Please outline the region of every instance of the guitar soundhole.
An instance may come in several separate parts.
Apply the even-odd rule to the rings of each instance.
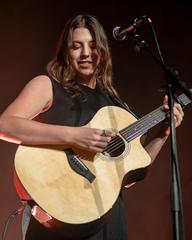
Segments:
[[[121,155],[125,150],[125,144],[123,140],[120,136],[119,137],[118,135],[114,137],[109,143],[105,149],[102,153],[106,156],[113,157],[117,157]]]

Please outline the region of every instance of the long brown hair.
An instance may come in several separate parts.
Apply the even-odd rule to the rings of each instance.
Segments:
[[[56,54],[53,60],[50,61],[47,66],[47,70],[51,77],[58,81],[62,84],[64,88],[73,94],[79,93],[80,89],[77,82],[73,78],[73,70],[69,63],[68,58],[69,49],[72,45],[72,34],[75,29],[79,27],[84,27],[88,29],[92,35],[95,41],[98,52],[100,56],[100,62],[95,72],[95,76],[97,80],[97,84],[114,97],[119,98],[118,94],[113,85],[112,78],[112,64],[110,51],[108,43],[107,37],[102,26],[99,22],[94,16],[85,14],[86,15],[78,15],[74,18],[70,19],[65,26],[58,43],[57,48]]]

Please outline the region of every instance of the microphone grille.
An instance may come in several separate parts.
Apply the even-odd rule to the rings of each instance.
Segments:
[[[126,35],[122,36],[120,34],[121,27],[120,26],[116,26],[113,30],[113,32],[112,33],[115,40],[120,40],[121,41],[125,39],[126,37]]]

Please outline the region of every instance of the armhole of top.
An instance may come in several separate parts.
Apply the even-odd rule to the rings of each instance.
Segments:
[[[49,103],[47,107],[46,105],[46,109],[45,107],[42,112],[45,112],[49,110],[52,106],[54,102],[55,96],[55,90],[54,81],[57,82],[49,76],[48,77],[51,83],[52,89],[52,99],[50,103]]]

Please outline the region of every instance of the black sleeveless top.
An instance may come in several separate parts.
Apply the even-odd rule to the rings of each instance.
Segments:
[[[53,99],[53,103],[50,109],[39,116],[41,122],[49,124],[53,124],[73,126],[80,126],[84,125],[90,121],[98,110],[102,107],[111,105],[112,106],[116,105],[120,105],[112,98],[107,94],[98,86],[94,89],[82,85],[81,88],[83,95],[79,96],[73,97],[62,87],[62,85],[54,80],[50,80],[52,81],[54,97]],[[124,210],[124,208],[121,197],[119,197],[113,209],[112,217],[110,220],[98,233],[91,237],[84,239],[85,240],[127,240],[126,220]],[[26,239],[29,240],[66,240],[68,239],[56,236],[39,224],[36,220],[32,218],[28,231]]]
[[[102,107],[112,105],[112,106],[116,105],[112,98],[107,94],[98,86],[94,89],[92,89],[86,86],[82,85],[81,86],[82,95],[80,95],[73,97],[63,88],[61,84],[53,80],[52,79],[54,99],[52,107],[47,111],[40,115],[40,121],[51,124],[55,124],[73,126],[80,126],[84,125],[90,121],[98,110]]]

